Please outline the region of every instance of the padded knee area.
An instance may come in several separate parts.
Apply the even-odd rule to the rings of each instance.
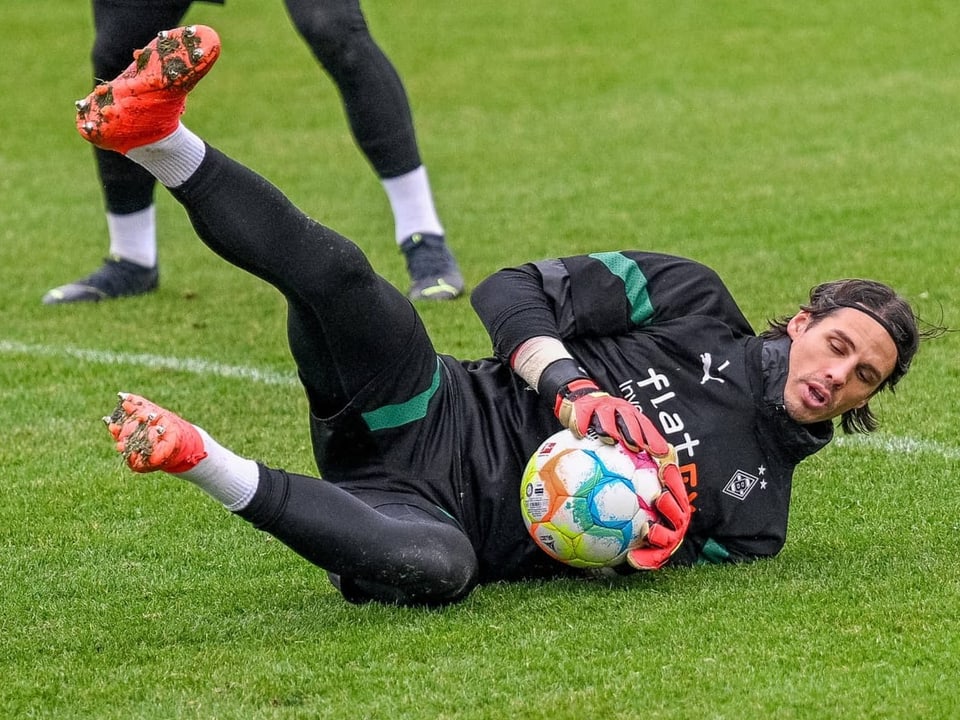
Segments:
[[[479,570],[477,558],[466,536],[451,526],[438,526],[446,531],[445,541],[430,549],[419,548],[415,557],[404,558],[398,565],[398,572],[395,581],[389,583],[345,576],[332,576],[331,580],[348,602],[361,603],[373,601],[388,604],[435,607],[454,603],[463,599],[476,587]]]
[[[357,2],[328,2],[320,3],[297,0],[288,0],[287,7],[293,24],[309,46],[315,56],[329,73],[335,77],[341,77],[358,54],[350,49],[366,42],[372,42],[368,29]]]

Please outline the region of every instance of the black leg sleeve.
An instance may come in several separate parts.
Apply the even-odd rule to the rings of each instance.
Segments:
[[[373,39],[361,11],[359,0],[286,0],[286,6],[294,24],[326,71],[337,85],[354,138],[380,178],[396,177],[416,169],[421,163],[409,101],[401,80],[393,65]]]
[[[237,514],[278,539],[310,562],[337,576],[342,591],[351,601],[366,598],[389,603],[428,605],[440,605],[463,599],[477,583],[478,561],[469,539],[452,521],[442,522],[417,507],[404,504],[404,495],[398,495],[396,505],[386,505],[382,511],[373,508],[339,487],[326,481],[261,466],[259,487],[251,503]]]
[[[208,145],[205,158],[190,180],[170,191],[185,207],[201,240],[224,259],[274,285],[288,299],[288,334],[292,353],[316,415],[323,417],[332,415],[375,380],[390,385],[390,372],[422,379],[421,385],[428,385],[436,364],[436,355],[420,319],[410,302],[383,278],[376,274],[361,250],[349,240],[305,215],[267,180]],[[415,357],[417,367],[394,368],[398,359]]]
[[[427,388],[439,371],[436,353],[410,301],[375,273],[356,244],[304,215],[278,189],[258,175],[209,146],[203,161],[191,179],[171,192],[184,205],[200,238],[223,258],[278,287],[289,303],[288,330],[292,351],[315,414],[335,413],[337,403],[351,401],[363,408],[363,398],[375,393],[377,407],[402,401]],[[341,578],[341,587],[349,587],[375,600],[416,604],[442,604],[464,597],[478,580],[478,561],[468,538],[456,524],[424,512],[423,498],[386,491],[371,505],[330,482],[261,467],[260,484],[251,504],[239,514],[318,566]],[[346,439],[350,429],[343,423],[362,422],[355,406],[333,429]],[[348,464],[376,462],[354,449]],[[413,510],[400,519],[387,506],[409,505]],[[370,431],[362,425],[356,437],[365,437]],[[318,457],[326,447],[326,441],[319,441]]]

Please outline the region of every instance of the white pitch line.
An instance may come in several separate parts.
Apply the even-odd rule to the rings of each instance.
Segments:
[[[61,346],[30,344],[7,340],[0,340],[0,353],[35,356],[71,358],[87,362],[110,365],[123,365],[174,370],[199,375],[208,375],[246,380],[269,385],[295,386],[299,383],[293,372],[284,373],[252,367],[229,365],[196,358],[181,358],[147,354],[121,353]],[[951,460],[960,460],[960,448],[937,442],[904,437],[881,435],[857,435],[853,436],[836,436],[835,443],[839,446],[868,448],[891,454],[932,454]]]
[[[913,439],[915,438],[881,435],[852,435],[835,437],[835,442],[838,446],[857,447],[863,447],[879,450],[891,454],[905,454],[909,455],[924,454],[937,455],[948,460],[960,460],[960,448],[933,441]]]
[[[34,356],[69,358],[98,364],[135,366],[156,369],[166,369],[185,372],[193,374],[241,379],[269,385],[293,386],[299,384],[293,372],[284,373],[252,367],[231,365],[195,358],[181,358],[147,354],[125,353],[60,346],[30,344],[0,339],[0,353]]]

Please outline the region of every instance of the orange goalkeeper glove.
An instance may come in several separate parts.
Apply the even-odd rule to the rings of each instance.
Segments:
[[[671,446],[668,455],[660,456],[649,453],[659,465],[658,476],[663,490],[654,502],[654,506],[661,516],[661,520],[650,523],[644,546],[630,550],[627,555],[628,564],[638,570],[656,570],[663,566],[678,549],[690,524],[692,511],[676,458],[676,452]]]
[[[556,397],[554,412],[559,421],[578,437],[583,437],[591,430],[605,442],[611,444],[618,442],[634,451],[646,450],[655,457],[667,455],[670,451],[669,445],[647,416],[625,399],[615,397],[601,391],[595,382],[586,378],[578,378],[561,387]]]

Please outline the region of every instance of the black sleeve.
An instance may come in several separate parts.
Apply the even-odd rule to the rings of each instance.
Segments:
[[[499,271],[482,282],[472,293],[473,306],[491,337],[496,355],[506,362],[521,343],[535,336],[547,336],[562,339],[620,335],[638,328],[687,316],[706,315],[724,320],[736,334],[754,335],[753,331],[724,285],[714,271],[699,263],[675,256],[634,251],[600,253],[542,261]]]
[[[472,306],[492,339],[496,356],[508,364],[512,354],[524,341],[533,337],[544,336],[561,338],[552,299],[544,290],[542,277],[537,267],[530,263],[519,267],[502,269],[487,278],[475,287],[471,295]]]

